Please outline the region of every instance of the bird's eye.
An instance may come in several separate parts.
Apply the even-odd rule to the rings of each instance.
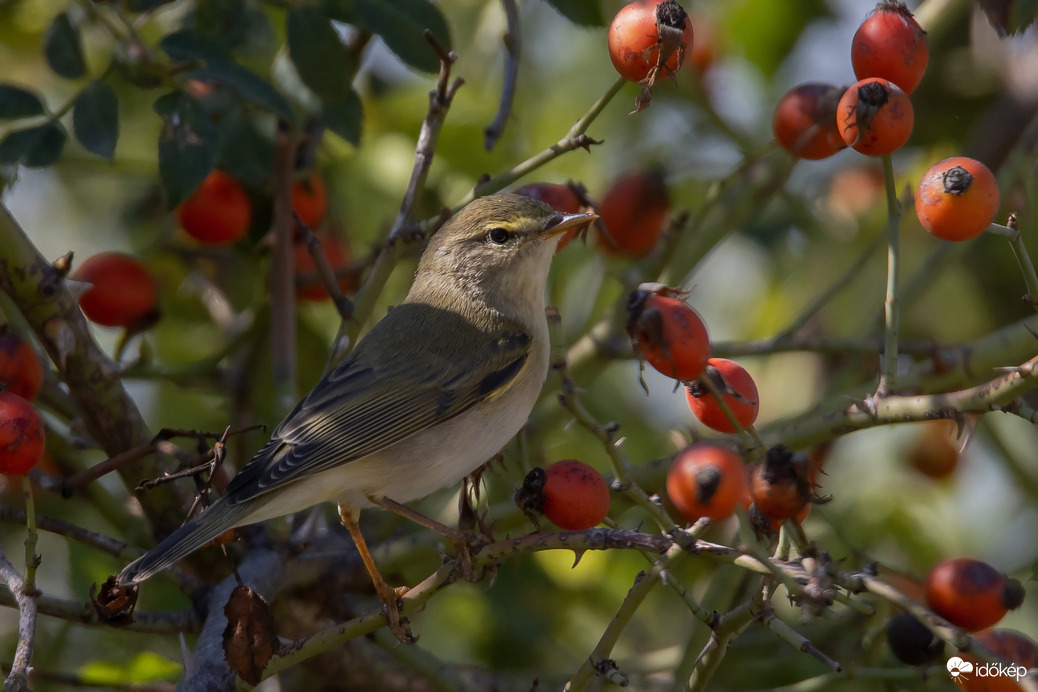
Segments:
[[[500,227],[496,227],[489,230],[487,237],[489,241],[497,245],[504,245],[509,239],[511,234],[505,229]]]

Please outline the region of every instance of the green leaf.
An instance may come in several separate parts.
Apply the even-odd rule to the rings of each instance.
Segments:
[[[57,160],[61,153],[67,139],[64,129],[58,123],[49,123],[36,127],[10,132],[0,143],[0,164],[12,164],[19,163],[32,168],[40,168],[49,166]]]
[[[154,103],[154,109],[164,120],[164,127],[159,139],[158,150],[160,176],[170,207],[174,207],[190,195],[213,169],[221,148],[220,135],[201,105],[194,99],[179,91],[161,97]]]
[[[206,82],[220,82],[233,89],[243,98],[258,104],[288,121],[294,122],[296,118],[289,102],[268,82],[246,68],[234,62],[216,59],[208,60],[206,66],[186,73],[188,77]]]
[[[44,107],[42,99],[36,93],[17,87],[5,84],[0,84],[0,119],[11,119],[44,114]]]
[[[224,37],[220,39],[228,42],[237,54],[242,55],[266,57],[280,48],[281,38],[276,35],[269,18],[265,12],[258,8],[248,6],[234,27],[235,31],[233,36]]]
[[[73,130],[78,141],[90,152],[109,159],[113,158],[119,131],[118,99],[112,87],[100,80],[94,80],[76,99],[73,110]]]
[[[222,121],[220,125],[224,142],[219,163],[221,168],[236,179],[247,185],[261,187],[268,182],[274,161],[274,149],[268,127],[262,133],[255,125],[252,117],[240,112]]]
[[[358,145],[361,137],[363,117],[363,107],[359,96],[351,87],[342,99],[335,101],[324,100],[322,104],[321,117],[325,126],[353,145]]]
[[[81,78],[86,72],[86,66],[82,48],[81,38],[78,31],[73,26],[67,12],[62,12],[56,16],[46,31],[44,37],[44,52],[48,63],[52,70],[59,76],[70,79]]]
[[[20,162],[30,148],[40,136],[40,128],[30,128],[30,129],[11,131],[0,142],[0,165],[16,164]]]
[[[745,56],[767,76],[772,76],[792,49],[808,24],[821,18],[832,16],[832,12],[824,0],[803,0],[791,3],[787,0],[742,0],[726,6],[725,24],[738,29],[730,33],[741,41]]]
[[[379,35],[390,49],[406,64],[421,71],[436,73],[439,68],[439,59],[422,34],[428,28],[444,49],[450,50],[450,34],[445,20],[439,10],[426,0],[395,0],[388,2],[381,0],[356,0],[355,5],[360,26]]]
[[[548,4],[573,23],[585,26],[603,26],[607,23],[598,3],[593,3],[586,0],[545,0]]]
[[[332,27],[329,18],[319,10],[312,8],[300,8],[290,11],[287,21],[287,40],[290,57],[303,83],[320,97],[335,100],[341,99],[350,88],[350,79],[354,72],[353,58],[337,33]]]
[[[222,43],[195,31],[184,29],[167,35],[159,42],[158,46],[174,60],[189,60],[196,59],[205,61],[214,60],[231,60],[230,51]]]
[[[323,0],[319,3],[322,12],[330,19],[347,24],[357,24],[358,22],[356,11],[354,4],[354,0]]]
[[[240,25],[246,9],[246,4],[244,0],[206,0],[195,4],[195,8],[185,21],[185,25],[192,27],[197,31],[212,38],[217,39],[226,45],[235,46],[234,36],[240,36]]]

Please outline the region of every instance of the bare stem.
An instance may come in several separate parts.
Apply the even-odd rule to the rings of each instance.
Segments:
[[[661,581],[662,575],[683,551],[676,544],[662,557],[658,560],[647,574],[640,574],[616,613],[605,629],[596,646],[564,687],[565,692],[579,692],[587,688],[599,669],[598,663],[607,660],[620,636],[650,592]]]
[[[855,402],[839,411],[813,416],[805,421],[786,426],[769,434],[767,438],[781,442],[791,448],[798,449],[851,432],[880,425],[955,417],[964,413],[981,413],[1006,410],[1016,398],[1038,386],[1038,356],[998,377],[974,387],[947,393],[907,396],[889,396],[879,399]]]
[[[1017,224],[1015,215],[1011,215],[1008,226],[992,223],[986,231],[1005,237],[1009,242],[1018,263],[1028,292],[1023,299],[1038,311],[1038,275],[1027,250]]]
[[[28,475],[22,475],[21,482],[26,510],[26,538],[24,542],[25,548],[25,572],[23,589],[26,593],[33,594],[37,592],[36,579],[36,574],[40,561],[40,557],[36,552],[38,537],[34,497],[30,480]]]
[[[388,240],[378,255],[355,299],[352,314],[340,326],[332,356],[333,362],[341,359],[356,340],[364,323],[368,318],[400,255],[404,242],[410,235],[422,240],[427,232],[435,228],[435,222],[422,229],[411,229],[414,207],[423,192],[442,128],[456,92],[464,83],[460,78],[450,82],[451,67],[457,59],[457,53],[445,51],[429,31],[424,35],[440,59],[440,70],[436,88],[430,92],[428,110],[419,133],[411,175],[396,218],[390,231]]]
[[[868,264],[873,254],[882,244],[882,238],[878,236],[864,251],[846,271],[829,286],[815,297],[787,327],[772,340],[776,343],[786,343],[839,292],[851,283],[854,279]]]
[[[24,692],[28,690],[29,675],[35,642],[37,614],[37,599],[38,593],[35,589],[31,591],[26,588],[26,582],[7,558],[0,545],[0,577],[12,594],[19,610],[18,639],[10,672],[4,681],[4,692]]]
[[[280,126],[275,139],[274,185],[272,224],[272,232],[274,243],[269,278],[271,323],[270,328],[276,409],[288,412],[298,398],[296,363],[296,322],[293,253],[293,217],[291,193],[297,144],[296,136],[286,126]]]
[[[876,397],[883,397],[891,393],[895,387],[897,374],[899,327],[898,280],[900,259],[899,232],[900,208],[897,197],[891,155],[881,156],[883,168],[888,212],[886,230],[888,246],[888,266],[885,305],[885,337],[880,382],[876,393]]]
[[[514,0],[501,0],[507,23],[507,29],[503,41],[506,51],[505,73],[498,111],[493,121],[485,129],[485,147],[488,151],[492,150],[496,143],[503,133],[507,122],[511,115],[518,78],[521,49],[522,42],[518,9]]]

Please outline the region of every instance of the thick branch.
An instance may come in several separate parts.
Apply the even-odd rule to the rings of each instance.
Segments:
[[[37,601],[38,593],[26,593],[25,582],[0,548],[0,578],[10,590],[11,599],[16,602],[19,612],[18,640],[10,673],[4,681],[4,692],[22,692],[28,689],[28,681],[36,633]],[[0,591],[0,598],[6,598],[9,594]]]
[[[41,256],[24,231],[4,206],[0,204],[0,289],[7,293],[30,325],[68,387],[85,426],[92,437],[109,456],[114,456],[151,439],[137,406],[121,384],[119,367],[106,355],[94,340],[75,299],[67,289],[62,275]],[[145,512],[160,532],[170,532],[182,522],[184,505],[171,486],[149,494],[143,501]],[[154,454],[119,468],[119,475],[129,490],[142,478],[159,476],[164,472]]]

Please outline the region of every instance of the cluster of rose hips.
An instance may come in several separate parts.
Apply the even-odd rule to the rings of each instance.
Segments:
[[[682,292],[666,286],[647,283],[631,294],[629,299],[627,329],[638,357],[663,374],[685,384],[689,409],[704,425],[720,432],[732,433],[749,428],[755,421],[760,407],[757,387],[748,372],[734,361],[710,357],[710,341],[703,320],[682,298]],[[757,529],[765,533],[774,530],[782,520],[804,518],[813,498],[813,474],[806,456],[791,453],[781,446],[771,449],[763,462],[747,465],[734,449],[722,441],[701,441],[691,445],[676,456],[669,471],[666,484],[668,498],[684,518],[690,521],[706,518],[716,520],[729,517],[739,505],[749,511]]]
[[[814,82],[795,87],[781,99],[774,113],[773,128],[780,145],[799,158],[823,159],[848,146],[867,155],[889,155],[906,143],[911,133],[914,117],[908,95],[921,83],[929,57],[926,35],[902,2],[884,0],[858,29],[851,44],[853,69],[859,81],[848,89]],[[915,210],[921,225],[938,238],[959,242],[976,237],[990,225],[999,207],[999,193],[993,174],[982,163],[965,157],[952,157],[935,164],[924,175],[915,192]],[[925,599],[932,610],[953,624],[973,632],[990,627],[1024,600],[1020,584],[983,562],[963,557],[944,561],[932,569],[925,582]],[[943,651],[943,642],[912,616],[904,613],[890,620],[887,639],[894,654],[905,663],[920,665],[935,660]],[[944,478],[954,470],[958,452],[947,429],[934,427],[910,457],[911,465],[932,478]],[[1021,635],[1014,637],[999,633],[984,641],[999,655],[1005,654],[1008,660],[1019,661],[1021,642],[1025,642],[1032,660],[1038,660],[1038,647]],[[1013,651],[1002,651],[1008,641],[1013,643]]]
[[[24,474],[35,466],[43,456],[45,441],[44,429],[39,415],[32,403],[41,390],[43,378],[43,368],[37,352],[6,326],[0,328],[0,473],[7,476]]]
[[[858,82],[848,88],[820,83],[808,83],[797,86],[781,98],[774,112],[773,129],[780,144],[796,157],[815,160],[826,158],[849,146],[863,154],[877,156],[890,154],[905,144],[912,132],[914,116],[909,96],[921,81],[928,63],[928,46],[925,33],[902,2],[884,0],[859,28],[851,42],[852,62]]]
[[[624,174],[611,184],[598,202],[591,199],[582,185],[575,183],[560,184],[543,182],[527,184],[517,189],[514,193],[537,199],[564,213],[575,213],[592,208],[599,214],[597,244],[605,253],[618,256],[637,257],[649,253],[656,245],[666,225],[670,210],[669,196],[662,171],[651,169]],[[542,514],[557,527],[569,530],[584,530],[600,524],[606,517],[609,507],[609,492],[607,483],[593,466],[575,460],[562,460],[543,469],[535,467],[526,477],[522,486],[516,493],[516,503],[533,519]],[[558,245],[560,251],[573,240],[577,231],[572,231],[562,237]]]
[[[805,83],[793,88],[781,98],[774,111],[773,130],[779,144],[797,158],[817,160],[829,157],[848,146],[863,154],[874,156],[890,155],[909,140],[915,119],[909,96],[920,83],[926,70],[929,52],[926,35],[904,3],[894,0],[883,0],[857,30],[851,43],[852,63],[858,82],[848,88],[822,83]],[[990,226],[998,209],[999,197],[996,181],[990,170],[980,162],[964,157],[952,157],[937,163],[928,170],[916,188],[915,209],[921,225],[936,237],[952,241],[970,240]]]
[[[127,253],[105,252],[89,258],[77,267],[71,278],[86,285],[79,301],[85,316],[96,324],[139,331],[151,326],[158,319],[158,290],[154,277],[144,263]],[[187,235],[205,245],[222,246],[236,243],[244,238],[252,224],[252,204],[244,186],[224,171],[214,170],[203,181],[194,193],[177,208],[176,213],[180,226]],[[318,229],[326,215],[328,200],[325,182],[317,172],[310,172],[305,179],[294,182],[291,189],[292,207],[302,223],[313,229]],[[330,297],[316,272],[314,261],[304,240],[297,240],[293,246],[293,262],[296,275],[309,279],[297,288],[298,298],[311,301],[324,301]],[[317,237],[332,269],[338,270],[350,263],[349,251],[334,235],[321,233]],[[340,289],[349,290],[356,287],[345,278],[340,281]]]

